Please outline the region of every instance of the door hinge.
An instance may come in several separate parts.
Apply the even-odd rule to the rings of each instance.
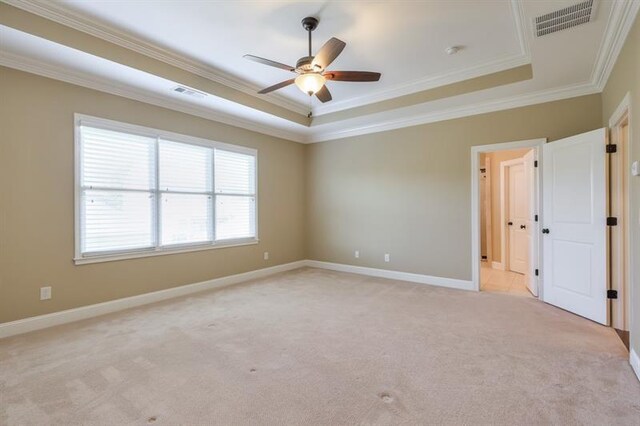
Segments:
[[[606,153],[616,153],[617,151],[617,145],[615,144],[607,144],[606,147]]]
[[[534,272],[536,277],[537,276],[539,275],[539,270],[537,269],[536,268]]]
[[[618,297],[618,291],[616,290],[607,290],[607,298],[610,299],[617,299]]]
[[[607,217],[606,222],[607,226],[617,226],[618,222],[617,217]]]
[[[534,221],[537,222],[538,222],[538,215],[536,215],[538,214],[534,215]]]
[[[538,168],[536,167],[538,167],[538,162],[536,159],[534,162],[534,167]]]

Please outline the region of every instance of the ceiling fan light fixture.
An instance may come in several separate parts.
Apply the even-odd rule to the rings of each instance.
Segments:
[[[301,91],[311,96],[321,90],[324,85],[327,79],[322,75],[318,73],[306,73],[302,74],[295,78],[295,83]]]

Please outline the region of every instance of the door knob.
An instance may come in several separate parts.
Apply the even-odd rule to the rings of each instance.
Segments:
[[[550,229],[544,228],[542,230],[543,235],[544,234],[549,234],[550,231],[548,230]]]
[[[510,226],[514,225],[513,224],[513,222],[509,221],[508,224]]]
[[[526,229],[526,225],[520,225],[520,229]]]

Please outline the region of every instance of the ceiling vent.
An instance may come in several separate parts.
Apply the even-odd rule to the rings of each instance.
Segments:
[[[173,89],[173,91],[189,96],[197,98],[204,98],[208,95],[207,94],[194,89],[183,86],[178,86]]]
[[[540,37],[590,22],[594,19],[595,11],[595,4],[594,0],[589,0],[537,17],[534,19],[536,37]]]

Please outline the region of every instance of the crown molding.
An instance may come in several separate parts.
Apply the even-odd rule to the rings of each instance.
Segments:
[[[260,133],[296,142],[304,143],[308,141],[305,135],[264,125],[229,114],[213,111],[206,107],[198,106],[167,97],[159,96],[150,92],[129,86],[122,85],[107,79],[97,78],[93,76],[46,63],[6,52],[0,51],[0,65],[57,80],[115,95],[188,114],[233,126]]]
[[[308,106],[302,103],[296,102],[277,93],[272,93],[267,98],[256,94],[262,87],[255,86],[228,73],[154,45],[110,26],[82,16],[67,9],[62,3],[50,2],[40,2],[32,0],[1,0],[5,3],[41,17],[85,33],[160,61],[216,82],[297,113],[304,115],[308,115]]]
[[[318,131],[310,136],[309,142],[314,143],[370,134],[442,121],[505,110],[592,94],[601,92],[590,82],[557,88],[495,100],[452,108],[435,112],[412,114],[408,113],[401,118],[384,120],[385,112],[375,119],[375,124],[365,126],[361,126],[335,131],[324,132]]]
[[[375,124],[368,126],[363,126],[330,132],[324,132],[320,131],[310,136],[309,142],[314,143],[390,130],[503,110],[598,93],[603,91],[624,44],[640,10],[640,0],[620,0],[614,2],[607,20],[606,28],[589,81],[573,85],[554,88],[534,93],[527,94],[486,102],[430,113],[410,115],[397,119],[390,119],[385,121],[383,112],[376,118]],[[521,0],[512,0],[511,2],[521,40],[521,48],[529,54],[530,34],[526,27],[526,21],[520,4]]]
[[[530,58],[522,55],[517,55],[500,59],[476,66],[438,76],[433,76],[397,86],[382,91],[361,96],[341,101],[337,101],[334,105],[327,104],[315,107],[313,113],[314,117],[380,102],[415,93],[471,79],[525,65],[530,63]]]
[[[272,93],[267,97],[260,97],[256,94],[261,88],[239,79],[233,75],[149,43],[140,38],[126,33],[111,26],[86,17],[69,10],[62,3],[31,0],[1,0],[5,3],[50,20],[163,62],[245,93],[306,116],[308,112],[308,106],[302,103],[293,101],[277,93]],[[510,4],[521,52],[519,54],[506,56],[486,63],[437,76],[431,76],[375,93],[343,101],[335,101],[331,104],[321,105],[313,108],[313,114],[316,116],[385,100],[484,75],[501,71],[530,63],[530,53],[521,4],[521,0],[511,0]]]
[[[312,109],[315,117],[387,100],[478,77],[502,71],[531,63],[530,39],[527,22],[525,18],[521,0],[511,0],[510,4],[512,15],[520,49],[519,53],[502,57],[477,65],[439,75],[430,76],[422,78],[390,88],[349,99],[340,101],[334,101],[330,103],[317,106]]]
[[[640,0],[633,0],[629,1],[617,1],[613,3],[607,23],[605,34],[600,45],[591,77],[592,82],[600,91],[604,90],[606,84],[629,33],[640,10]]]
[[[615,1],[609,16],[605,31],[589,81],[573,85],[462,106],[434,112],[411,114],[412,106],[401,109],[408,113],[399,119],[392,116],[397,110],[372,115],[372,121],[376,124],[349,127],[346,122],[343,129],[332,131],[323,131],[321,126],[302,129],[300,133],[275,128],[231,115],[213,111],[205,107],[197,106],[118,84],[91,76],[41,62],[5,53],[0,53],[0,64],[32,73],[178,111],[253,131],[301,143],[314,143],[386,131],[424,124],[555,101],[602,92],[637,15],[640,9],[640,0]],[[522,50],[529,56],[529,36],[519,0],[512,0],[512,5],[516,19]],[[34,3],[27,0],[9,0],[8,3]],[[496,67],[500,65],[495,63],[490,65]],[[441,81],[435,84],[448,84]]]

